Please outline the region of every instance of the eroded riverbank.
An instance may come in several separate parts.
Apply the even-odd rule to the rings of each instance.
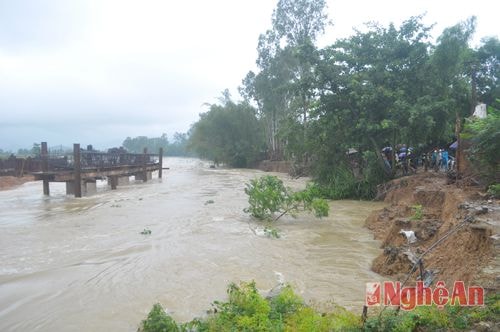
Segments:
[[[255,235],[254,230],[262,225],[252,221],[242,210],[248,204],[243,190],[245,182],[264,173],[252,170],[209,169],[208,165],[194,159],[166,159],[165,165],[171,168],[162,181],[155,179],[147,184],[133,183],[113,191],[106,191],[102,182],[96,195],[80,199],[64,196],[64,187],[55,185],[49,198],[42,197],[40,182],[27,183],[12,190],[0,192],[0,235],[2,265],[0,269],[0,330],[134,331],[155,302],[160,302],[181,322],[203,314],[213,300],[225,297],[227,285],[231,282],[255,280],[260,289],[271,289],[281,277],[306,299],[321,303],[329,301],[360,310],[364,299],[365,282],[378,280],[378,275],[370,271],[371,262],[380,252],[380,244],[362,224],[372,210],[383,207],[381,203],[351,201],[331,202],[331,216],[321,221],[306,215],[297,219],[285,218],[276,225],[284,236],[277,240]],[[299,187],[305,185],[304,180],[287,180],[290,186]],[[139,234],[145,228],[152,230],[151,236]],[[204,204],[212,199],[214,204]]]

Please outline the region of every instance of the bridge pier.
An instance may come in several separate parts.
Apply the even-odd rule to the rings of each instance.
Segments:
[[[164,148],[160,147],[159,152],[159,169],[158,176],[160,180],[162,178],[163,162],[163,149]]]
[[[150,171],[145,171],[147,172],[142,172],[135,174],[135,180],[137,181],[141,180],[139,181],[147,182],[147,181],[152,179],[152,172]]]
[[[75,197],[79,198],[82,197],[82,188],[81,173],[81,169],[80,148],[80,144],[74,144],[73,146],[74,162],[74,193]]]
[[[48,153],[47,142],[41,142],[41,154],[42,162],[41,166],[42,170],[43,173],[48,172]],[[47,179],[43,179],[43,194],[47,196],[49,196],[50,195],[49,180]]]
[[[86,195],[94,194],[97,193],[97,188],[96,181],[95,179],[91,179],[89,180],[85,180],[84,190]]]
[[[71,181],[67,181],[65,182],[66,186],[66,195],[75,195],[75,197],[80,197],[85,196],[88,194],[87,189],[88,187],[86,182],[82,180],[80,181],[79,186],[74,184],[77,182],[73,180]],[[80,196],[77,196],[77,188],[80,188],[80,193],[79,191]],[[94,187],[96,187],[95,182],[94,183]]]
[[[112,190],[116,190],[117,189],[118,181],[118,177],[116,176],[108,176],[108,183],[111,187]]]
[[[120,176],[122,177],[118,177],[118,183],[116,183],[120,186],[124,185],[128,185],[130,183],[129,176]]]
[[[148,180],[148,172],[146,170],[147,165],[148,161],[148,155],[147,157],[148,150],[149,149],[145,148],[143,150],[143,157],[144,171],[143,178],[142,178],[144,182],[147,182]],[[151,178],[150,176],[149,181]]]

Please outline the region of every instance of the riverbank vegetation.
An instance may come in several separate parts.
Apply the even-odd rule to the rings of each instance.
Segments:
[[[214,301],[208,315],[203,318],[198,318],[186,323],[177,323],[171,316],[166,313],[160,304],[155,304],[147,317],[142,323],[139,330],[143,332],[180,331],[300,331],[308,332],[321,331],[406,331],[466,330],[478,325],[483,328],[493,328],[500,323],[500,298],[497,294],[487,298],[485,307],[462,307],[449,305],[441,309],[433,306],[418,307],[412,311],[399,311],[388,309],[370,316],[364,322],[361,317],[339,306],[335,306],[327,313],[321,312],[307,305],[303,299],[295,293],[290,286],[283,286],[279,292],[273,296],[264,297],[258,291],[254,282],[238,284],[232,284],[227,288],[228,301]]]
[[[399,144],[414,147],[415,156],[437,147],[448,147],[456,138],[466,118],[470,116],[479,101],[492,106],[500,95],[500,43],[497,37],[485,38],[475,47],[470,46],[477,20],[473,17],[446,29],[434,40],[431,35],[431,27],[424,24],[421,16],[411,17],[398,26],[391,24],[387,26],[371,23],[351,36],[321,48],[315,42],[329,24],[325,11],[325,1],[281,0],[272,14],[272,27],[260,35],[257,48],[257,70],[248,72],[239,89],[244,101],[234,102],[226,91],[220,105],[212,105],[193,126],[190,132],[189,145],[201,156],[233,166],[248,167],[263,159],[290,161],[313,176],[324,196],[331,198],[373,198],[378,184],[394,176],[394,171],[385,167],[380,151],[385,146],[395,147]],[[488,140],[480,148],[495,149],[496,153],[488,153],[492,162],[498,163],[498,148]],[[483,126],[485,135],[498,135],[499,127]]]
[[[231,100],[227,91],[221,101],[221,105],[214,104],[210,106],[210,110],[200,115],[200,120],[193,125],[191,129],[188,145],[200,157],[213,160],[215,164],[223,163],[235,167],[247,167],[252,165],[256,161],[262,158],[265,148],[264,138],[261,123],[256,117],[254,108],[247,103],[235,103]]]
[[[467,151],[471,161],[481,176],[487,183],[495,188],[495,183],[497,187],[500,180],[500,110],[493,107],[489,107],[487,116],[484,118],[471,118],[466,121],[461,138],[470,142],[470,147]],[[496,101],[500,104],[500,100]]]

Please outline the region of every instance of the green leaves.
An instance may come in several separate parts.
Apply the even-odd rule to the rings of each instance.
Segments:
[[[142,321],[141,332],[175,332],[180,331],[180,329],[176,322],[165,312],[160,303],[155,304],[145,320]]]
[[[216,163],[224,163],[234,167],[247,167],[253,164],[259,159],[264,149],[263,129],[256,117],[255,109],[246,103],[240,103],[236,104],[230,100],[228,95],[224,95],[224,105],[211,105],[209,111],[200,115],[200,120],[192,126],[188,145],[193,150],[201,157],[213,160]]]
[[[467,119],[462,136],[462,139],[470,140],[471,146],[468,150],[470,159],[482,176],[490,183],[495,181],[499,181],[500,167],[500,111],[490,107],[486,118],[480,119],[474,117]]]
[[[286,202],[290,200],[289,191],[284,185],[282,181],[275,176],[264,176],[260,178],[251,180],[249,184],[246,184],[245,192],[249,197],[249,207],[243,211],[250,214],[254,217],[262,220],[267,219],[271,219],[274,213],[278,212],[289,203]]]
[[[250,213],[254,217],[261,220],[277,220],[285,214],[289,214],[293,216],[300,211],[309,211],[314,213],[316,217],[323,217],[328,216],[329,208],[327,201],[319,197],[319,191],[313,186],[308,186],[305,190],[294,192],[289,188],[285,187],[282,181],[275,176],[268,175],[257,179],[252,180],[246,184],[245,192],[249,197],[249,207],[243,211]]]

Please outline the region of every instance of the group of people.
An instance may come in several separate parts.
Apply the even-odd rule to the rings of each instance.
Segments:
[[[410,173],[416,173],[417,168],[422,166],[426,172],[430,168],[437,172],[440,171],[446,172],[454,168],[454,158],[450,156],[448,151],[445,149],[436,148],[429,152],[423,152],[420,154],[415,153],[415,151],[412,147],[408,147],[404,144],[396,146],[395,152],[391,146],[386,146],[381,150],[385,166],[389,170],[395,169],[396,170],[401,169],[402,175],[407,175]]]
[[[428,164],[427,166],[436,171],[442,171],[446,172],[454,168],[455,161],[453,157],[451,157],[446,149],[441,149],[435,148],[430,154],[430,165]],[[429,159],[428,153],[426,158]]]

